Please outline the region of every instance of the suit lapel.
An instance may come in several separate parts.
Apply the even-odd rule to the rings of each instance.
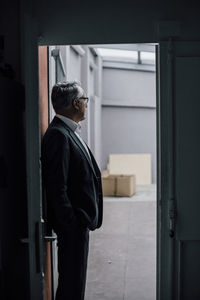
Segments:
[[[69,133],[74,142],[77,144],[79,150],[83,152],[82,153],[86,156],[85,157],[87,160],[96,178],[96,172],[95,172],[93,164],[90,158],[89,157],[87,152],[84,147],[82,143],[76,135],[62,120],[55,116],[53,121],[51,122],[55,123],[53,122],[57,123],[57,122],[63,126]],[[90,149],[89,152],[90,154]]]
[[[75,142],[79,147],[84,154],[89,164],[93,171],[95,176],[96,176],[96,175],[91,159],[89,157],[87,152],[84,147],[82,143],[73,131],[70,130],[70,134],[73,139]]]
[[[99,167],[97,164],[97,163],[93,155],[93,154],[88,146],[86,145],[91,157],[93,166],[95,170],[96,176],[98,173],[101,174]]]

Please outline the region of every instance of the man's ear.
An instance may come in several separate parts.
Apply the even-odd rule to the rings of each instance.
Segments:
[[[78,103],[78,102],[75,98],[72,102],[72,106],[77,110],[79,110],[80,109]]]

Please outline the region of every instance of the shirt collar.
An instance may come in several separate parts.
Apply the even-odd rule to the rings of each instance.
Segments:
[[[72,120],[62,115],[58,114],[56,114],[56,118],[57,117],[63,121],[74,133],[78,127],[79,129],[80,124],[75,122],[75,121]]]

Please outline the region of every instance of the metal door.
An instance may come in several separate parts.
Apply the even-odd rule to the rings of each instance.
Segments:
[[[38,89],[39,91],[38,82],[38,48],[37,23],[34,18],[27,13],[29,7],[25,7],[22,16],[22,40],[23,44],[22,51],[22,75],[24,79],[25,89],[25,95],[26,103],[25,107],[26,119],[25,123],[26,131],[26,168],[27,174],[28,224],[28,237],[23,239],[22,242],[27,243],[29,251],[29,276],[30,300],[43,300],[44,292],[43,285],[44,287],[43,252],[43,238],[42,229],[43,225],[42,214],[42,198],[41,179],[40,156],[40,122]]]
[[[48,46],[39,46],[38,50],[39,64],[39,87],[40,109],[40,122],[41,136],[42,138],[49,124],[49,87],[48,83],[49,79],[48,72],[49,74],[48,65]],[[43,218],[44,222],[43,225],[44,257],[44,300],[53,300],[53,290],[52,279],[53,275],[52,270],[52,243],[51,243],[54,239],[51,232],[47,232],[46,225],[46,205],[45,194],[43,190],[43,199],[42,204]]]
[[[199,258],[200,248],[200,222],[199,213],[200,209],[199,192],[200,143],[199,139],[200,115],[200,42],[174,42],[170,39],[169,42],[161,42],[157,50],[157,59],[158,73],[157,77],[158,113],[158,208],[157,276],[157,300],[181,300],[200,299],[200,287],[199,283],[200,273],[200,262]]]

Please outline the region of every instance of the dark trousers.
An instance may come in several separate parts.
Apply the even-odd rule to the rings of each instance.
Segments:
[[[85,288],[86,282],[87,262],[88,258],[89,236],[89,230],[82,227],[71,230],[63,235],[57,237],[58,239],[58,271],[59,275],[58,282],[58,286],[56,294],[56,300],[84,300]]]

